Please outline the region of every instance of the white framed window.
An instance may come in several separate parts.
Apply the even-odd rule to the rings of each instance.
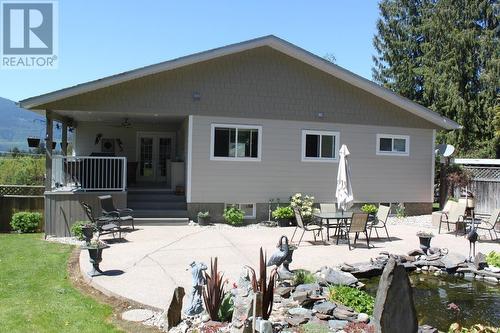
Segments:
[[[377,134],[376,139],[376,154],[379,155],[407,156],[409,156],[410,151],[410,137],[405,135],[379,134]]]
[[[302,130],[302,162],[338,162],[339,138],[339,132],[329,131],[307,130]]]
[[[262,126],[252,125],[222,124],[211,124],[211,131],[210,160],[237,161],[261,161],[262,133]]]
[[[224,208],[234,207],[238,208],[244,212],[244,219],[255,219],[256,217],[256,205],[253,203],[236,203],[230,204],[226,203]]]

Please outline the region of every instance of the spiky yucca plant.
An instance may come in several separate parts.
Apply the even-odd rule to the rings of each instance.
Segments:
[[[210,275],[205,271],[206,285],[203,292],[203,296],[206,309],[211,319],[211,320],[218,321],[219,319],[219,310],[225,294],[224,287],[225,283],[223,280],[223,273],[218,271],[217,262],[217,256],[212,262],[211,258]]]
[[[262,247],[260,249],[260,262],[259,277],[258,280],[255,271],[252,267],[246,266],[251,270],[252,276],[252,288],[254,292],[260,292],[262,296],[262,310],[261,308],[262,318],[265,320],[269,319],[272,311],[274,290],[275,282],[277,274],[276,268],[273,269],[270,274],[269,281],[267,281],[267,270],[266,265],[267,259],[263,252]]]

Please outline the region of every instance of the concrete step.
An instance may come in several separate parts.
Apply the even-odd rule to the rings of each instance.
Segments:
[[[185,196],[177,195],[171,192],[167,193],[140,192],[127,192],[127,198],[128,202],[141,201],[152,201],[159,202],[157,201],[166,202],[185,202],[186,200]]]
[[[190,219],[186,218],[135,218],[134,221],[135,226],[165,226],[184,225],[188,225]]]
[[[142,201],[128,201],[128,207],[134,210],[186,210],[187,206],[186,202],[179,202],[157,201],[146,201],[140,200]]]
[[[148,218],[187,218],[187,210],[173,210],[175,209],[167,210],[159,209],[155,210],[147,209],[140,209],[138,210],[134,210],[134,221],[135,219]]]

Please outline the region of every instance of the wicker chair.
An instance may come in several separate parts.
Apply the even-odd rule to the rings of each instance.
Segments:
[[[321,223],[318,223],[312,222],[308,224],[304,224],[301,213],[297,207],[296,207],[292,210],[294,210],[295,216],[297,223],[297,225],[291,238],[290,242],[292,242],[297,230],[298,229],[302,229],[302,234],[297,245],[298,246],[299,246],[306,231],[309,231],[313,233],[314,240],[316,243],[316,233],[314,232],[318,231],[318,233],[322,235],[321,236],[322,241],[324,241],[322,229],[323,229]]]
[[[388,206],[383,205],[379,205],[377,213],[373,222],[368,225],[368,229],[370,230],[369,237],[370,239],[371,237],[371,233],[374,228],[378,239],[379,237],[380,239],[377,229],[385,229],[387,236],[388,240],[391,241],[391,239],[388,233],[387,227],[386,225],[390,210],[390,207]]]
[[[368,213],[353,213],[352,218],[350,224],[342,224],[341,229],[345,234],[348,242],[349,250],[351,250],[350,236],[348,235],[351,233],[355,233],[355,237],[354,240],[353,245],[355,245],[360,233],[364,233],[366,238],[367,245],[368,249],[370,247],[369,242],[369,237],[367,228],[368,218]],[[339,238],[337,238],[337,243],[338,245]]]
[[[113,200],[111,195],[105,195],[103,196],[99,196],[98,198],[100,202],[103,214],[105,216],[117,218],[120,220],[120,224],[125,223],[131,223],[133,231],[135,230],[134,223],[134,219],[132,215],[133,210],[128,208],[123,209],[119,209],[115,208]]]

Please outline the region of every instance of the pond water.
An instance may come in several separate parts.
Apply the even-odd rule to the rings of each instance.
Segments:
[[[451,323],[458,321],[462,326],[468,327],[476,323],[485,324],[497,327],[500,326],[500,287],[498,286],[475,280],[466,280],[462,278],[450,276],[441,276],[437,277],[429,274],[413,274],[409,276],[414,289],[414,300],[419,320],[419,324],[428,324],[434,326],[441,331],[447,331]],[[379,276],[362,282],[366,284],[366,291],[375,297],[378,288]],[[457,315],[452,311],[447,308],[449,303],[455,303],[461,309],[457,319]]]

